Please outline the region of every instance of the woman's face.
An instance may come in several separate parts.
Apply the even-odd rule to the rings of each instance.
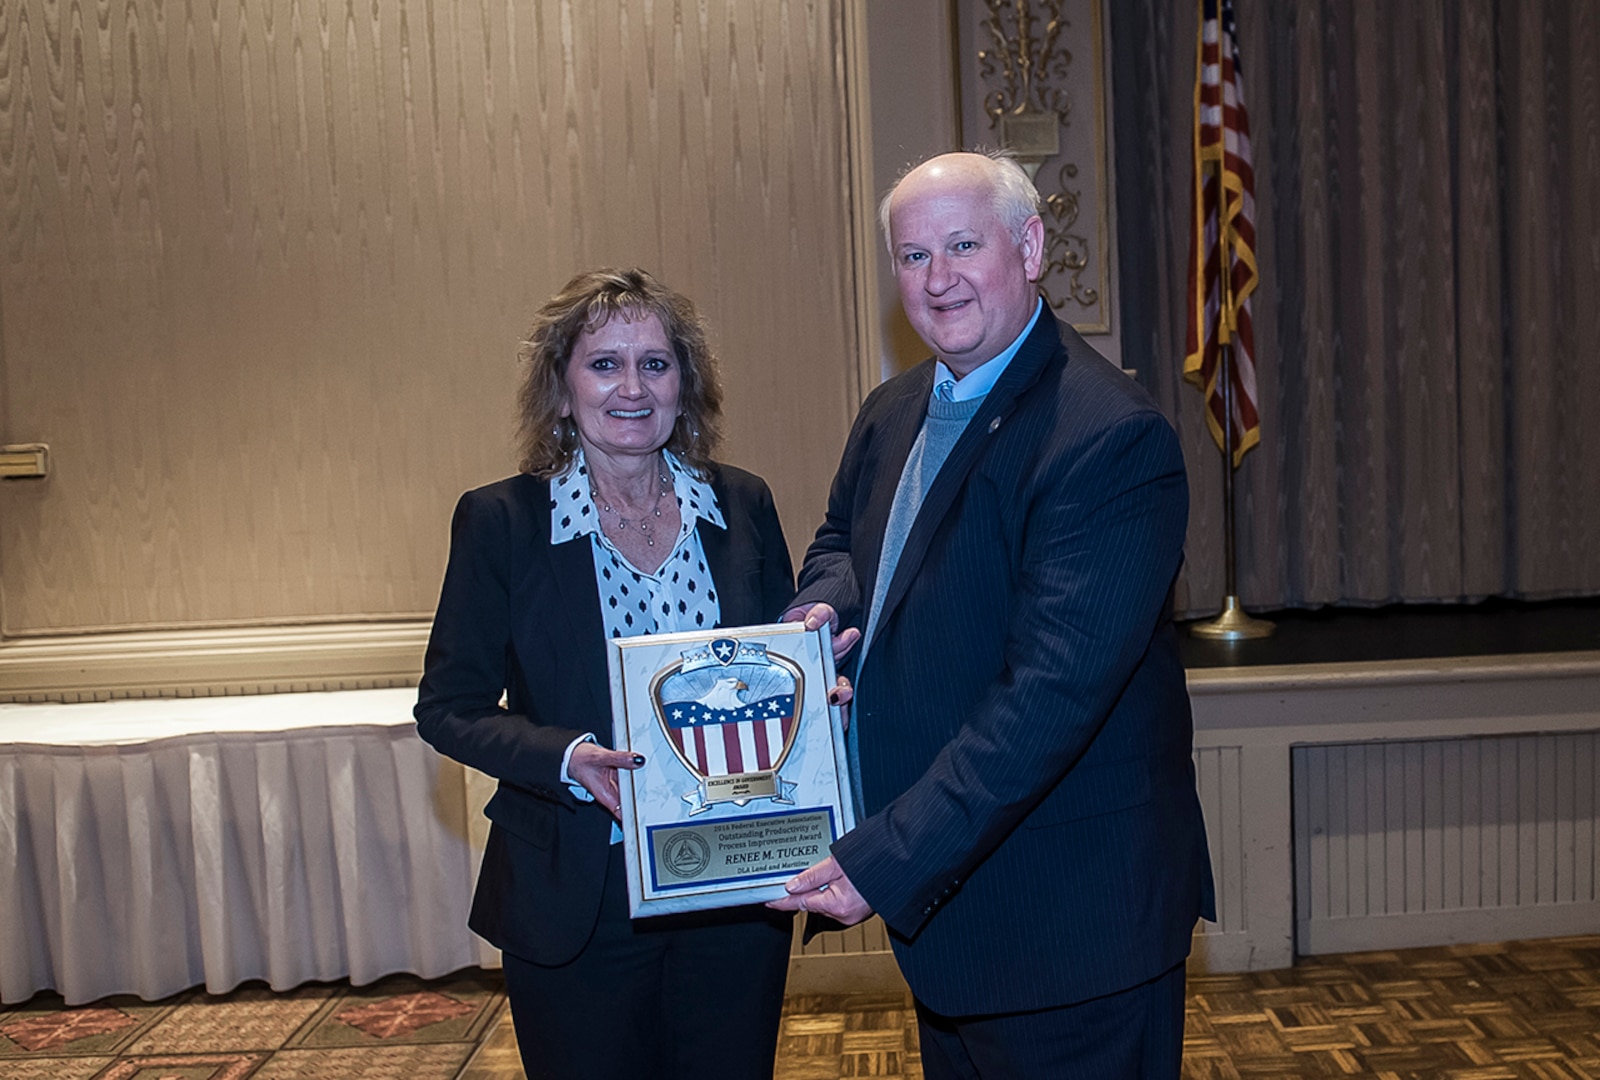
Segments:
[[[676,354],[658,316],[653,313],[628,319],[625,313],[612,316],[602,327],[586,329],[575,341],[565,372],[567,398],[560,415],[573,418],[588,458],[651,455],[667,442],[679,413],[680,371]]]

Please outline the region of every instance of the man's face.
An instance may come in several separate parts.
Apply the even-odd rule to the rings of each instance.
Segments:
[[[995,211],[991,164],[977,155],[958,154],[933,159],[909,173],[896,190],[890,208],[891,250],[904,311],[915,330],[956,375],[963,376],[1003,351],[1025,328],[1036,307],[1043,229],[1037,216],[1029,220],[1020,245]]]

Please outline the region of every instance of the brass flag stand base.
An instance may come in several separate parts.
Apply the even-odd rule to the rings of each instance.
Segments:
[[[1240,607],[1236,596],[1231,595],[1224,597],[1224,609],[1216,618],[1207,621],[1191,624],[1189,629],[1192,636],[1211,640],[1230,641],[1265,638],[1274,634],[1276,628],[1273,622],[1252,617]]]

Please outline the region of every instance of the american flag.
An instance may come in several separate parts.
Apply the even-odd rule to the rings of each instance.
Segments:
[[[1253,178],[1248,114],[1243,99],[1232,1],[1201,0],[1195,99],[1194,168],[1185,377],[1204,391],[1208,425],[1220,449],[1224,444],[1224,401],[1219,376],[1219,345],[1231,342],[1232,424],[1233,466],[1259,441],[1256,373],[1249,299],[1258,279],[1255,249]]]
[[[794,694],[776,696],[726,709],[717,709],[697,701],[664,703],[669,737],[703,777],[710,777],[769,770],[781,756],[793,725]]]

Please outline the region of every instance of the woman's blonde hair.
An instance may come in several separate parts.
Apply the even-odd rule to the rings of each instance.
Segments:
[[[584,331],[599,328],[615,316],[630,321],[651,315],[658,317],[675,353],[680,373],[679,413],[665,447],[702,478],[720,439],[722,394],[715,358],[708,343],[706,328],[690,300],[663,285],[645,270],[602,268],[578,274],[541,306],[517,353],[525,368],[518,396],[518,435],[519,469],[543,480],[563,472],[579,445],[577,428],[571,418],[560,415],[569,398],[565,377],[573,346]]]

